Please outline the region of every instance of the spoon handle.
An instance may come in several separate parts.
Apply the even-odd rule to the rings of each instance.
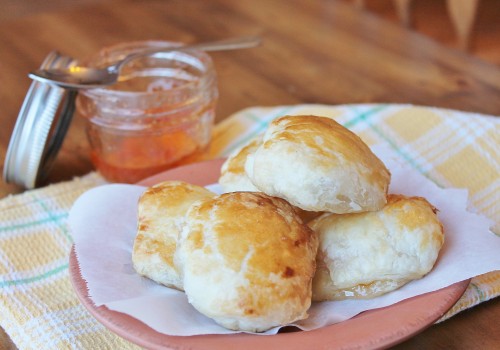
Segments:
[[[250,37],[240,37],[221,40],[217,41],[193,44],[171,47],[173,46],[154,48],[145,50],[128,55],[121,61],[114,65],[108,68],[118,72],[122,66],[131,60],[141,57],[150,55],[159,52],[180,51],[192,49],[207,51],[233,50],[238,49],[255,47],[261,43],[261,39],[257,37],[248,36]]]
[[[194,44],[182,46],[179,48],[184,49],[197,49],[207,51],[230,50],[247,48],[254,47],[260,44],[262,40],[258,37],[254,37],[251,36],[247,37],[243,37],[233,38],[222,40],[210,42]]]

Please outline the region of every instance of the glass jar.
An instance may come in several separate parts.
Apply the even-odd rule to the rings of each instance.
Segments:
[[[91,159],[98,171],[107,179],[114,182],[134,183],[144,178],[170,168],[203,159],[209,146],[218,95],[216,75],[211,58],[205,52],[192,50],[157,53],[132,60],[122,68],[119,82],[108,87],[81,91],[77,99],[77,112],[87,120],[87,133],[91,148]],[[148,48],[166,46],[180,46],[178,43],[159,41],[146,41],[120,44],[102,50],[88,60],[85,64],[93,67],[103,67],[113,63],[127,55]]]

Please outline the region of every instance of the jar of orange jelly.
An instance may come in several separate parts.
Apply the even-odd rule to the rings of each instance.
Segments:
[[[195,50],[161,52],[132,60],[121,69],[119,82],[104,88],[81,90],[77,98],[77,112],[87,120],[87,133],[91,148],[91,158],[98,171],[107,179],[114,182],[134,183],[144,178],[170,168],[203,159],[209,146],[218,95],[216,74],[210,56],[204,52]],[[180,45],[176,43],[160,41],[146,41],[121,44],[103,49],[84,64],[95,67],[103,67],[113,63],[127,55],[149,48]]]

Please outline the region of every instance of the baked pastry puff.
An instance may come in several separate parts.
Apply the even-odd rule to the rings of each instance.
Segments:
[[[242,191],[261,192],[253,184],[247,175],[244,169],[247,157],[254,152],[255,152],[262,142],[262,135],[258,135],[240,148],[231,153],[227,159],[223,164],[221,168],[221,175],[219,179],[219,183],[223,189],[224,192],[238,192]],[[304,223],[307,223],[322,213],[320,212],[316,212],[306,211],[294,206],[294,208]]]
[[[436,214],[437,210],[425,199],[420,197],[406,197],[399,195],[389,195],[387,204],[381,211],[341,215],[335,214],[325,214],[310,223],[310,227],[318,234],[320,242],[317,258],[317,269],[313,283],[313,301],[371,298],[392,291],[413,280],[421,278],[433,268],[444,241],[443,227]]]
[[[247,156],[252,153],[258,148],[262,141],[262,135],[259,135],[251,140],[242,147],[232,152],[223,164],[221,168],[221,175],[219,179],[219,183],[225,192],[247,191],[251,191],[255,192],[259,191],[252,183],[246,174],[244,169]]]
[[[305,115],[301,116],[285,116],[273,120],[264,134],[262,143],[253,153],[248,155],[245,165],[245,172],[255,187],[267,194],[285,199],[295,206],[307,211],[320,212],[346,213],[379,210],[384,206],[390,178],[390,173],[382,162],[358,136],[332,119],[318,116]]]
[[[315,269],[315,259],[318,242],[317,237],[307,225],[303,224],[291,206],[284,200],[268,196],[262,193],[244,192],[231,192],[209,199],[199,201],[190,208],[187,214],[186,224],[181,236],[175,258],[176,264],[183,273],[184,289],[190,303],[200,312],[228,329],[253,332],[259,332],[305,318],[311,303],[311,284]]]
[[[185,214],[192,203],[198,200],[215,196],[212,192],[202,187],[179,181],[166,181],[146,189],[138,201],[138,223],[137,234],[134,242],[132,256],[133,265],[138,274],[142,275],[168,287],[183,290],[182,281],[173,261],[178,239]]]

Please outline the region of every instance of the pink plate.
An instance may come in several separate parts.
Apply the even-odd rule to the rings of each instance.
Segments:
[[[288,350],[295,349],[333,348],[352,349],[364,349],[383,348],[397,344],[415,335],[431,325],[449,310],[463,294],[469,284],[469,280],[457,283],[441,290],[405,300],[387,307],[364,312],[349,320],[312,331],[291,331],[268,336],[244,334],[191,336],[187,337],[171,336],[157,332],[131,316],[110,310],[104,306],[96,307],[89,298],[86,283],[81,276],[77,259],[73,248],[70,255],[70,278],[78,297],[91,314],[107,328],[124,338],[140,346],[150,349],[218,349],[226,347],[241,349],[257,349],[262,350],[284,348]],[[143,185],[150,185],[167,180],[181,180],[200,185],[207,185],[217,182],[223,160],[219,159],[185,166],[161,173],[139,182]]]

